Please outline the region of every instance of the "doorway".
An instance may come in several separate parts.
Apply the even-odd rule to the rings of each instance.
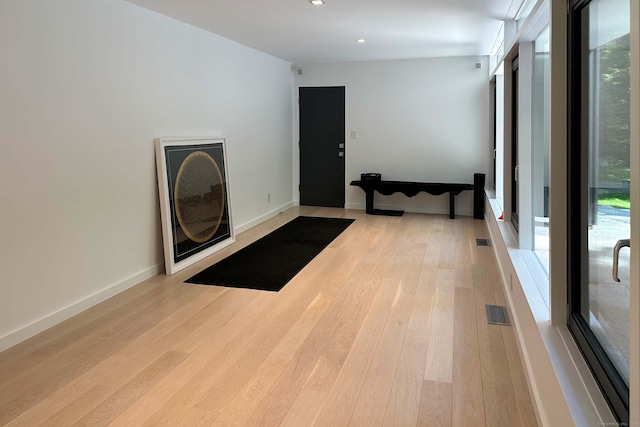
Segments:
[[[345,197],[345,87],[299,87],[299,119],[300,139],[299,143],[300,157],[300,205],[344,208]]]

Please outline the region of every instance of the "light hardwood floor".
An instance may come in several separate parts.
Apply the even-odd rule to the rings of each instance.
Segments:
[[[173,276],[159,275],[0,354],[0,425],[23,426],[156,426],[226,426],[230,425],[295,426],[536,426],[536,421],[512,328],[487,324],[484,304],[506,304],[491,247],[476,247],[475,238],[488,238],[484,222],[461,216],[451,221],[447,216],[410,214],[399,217],[369,216],[360,211],[303,207],[288,211],[238,236],[234,245]],[[357,220],[278,293],[185,284],[181,283],[193,274],[300,215],[351,217]]]

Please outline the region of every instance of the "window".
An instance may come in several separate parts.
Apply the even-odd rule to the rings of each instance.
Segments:
[[[538,0],[527,0],[522,2],[522,4],[519,10],[516,15],[516,29],[519,30],[522,26],[531,13],[537,1]]]
[[[519,227],[519,181],[518,177],[519,173],[518,156],[518,133],[519,91],[519,59],[517,56],[512,62],[512,82],[511,125],[512,123],[511,132],[511,221],[517,231]]]
[[[534,232],[533,249],[547,275],[549,270],[549,151],[550,129],[550,79],[549,46],[549,29],[548,27],[534,40],[534,49],[532,95],[532,171],[533,175],[532,184],[532,200]]]
[[[630,127],[630,13],[628,0],[583,0],[575,3],[570,16],[570,54],[569,189],[569,304],[570,314],[568,325],[585,357],[614,413],[620,422],[629,423],[629,254],[627,246],[630,235],[629,183]]]
[[[505,135],[504,131],[505,125],[505,84],[504,67],[501,62],[490,82],[490,100],[494,101],[491,107],[492,113],[494,132],[490,147],[490,155],[495,167],[493,181],[495,198],[497,203],[501,209],[506,209],[509,207],[504,205],[504,200],[505,178],[505,170],[504,166],[505,162]]]
[[[492,143],[493,147],[492,160],[492,187],[495,192],[496,189],[496,184],[497,180],[496,175],[497,170],[496,166],[497,160],[497,133],[498,129],[497,124],[497,98],[496,75],[490,80],[490,94],[491,98],[490,101],[491,105],[492,123]]]

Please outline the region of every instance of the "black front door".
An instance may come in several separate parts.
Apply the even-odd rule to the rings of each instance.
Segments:
[[[300,205],[335,207],[344,208],[345,198],[345,87],[300,87],[299,92],[300,140]]]

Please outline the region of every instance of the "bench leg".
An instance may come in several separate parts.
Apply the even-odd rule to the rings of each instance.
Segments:
[[[366,213],[369,214],[374,214],[373,202],[374,196],[374,190],[370,189],[366,190],[365,189],[366,201]]]
[[[449,196],[450,212],[450,219],[455,219],[455,196],[453,192],[449,192]]]
[[[477,173],[474,176],[474,219],[484,219],[484,194],[485,178],[485,174]]]

